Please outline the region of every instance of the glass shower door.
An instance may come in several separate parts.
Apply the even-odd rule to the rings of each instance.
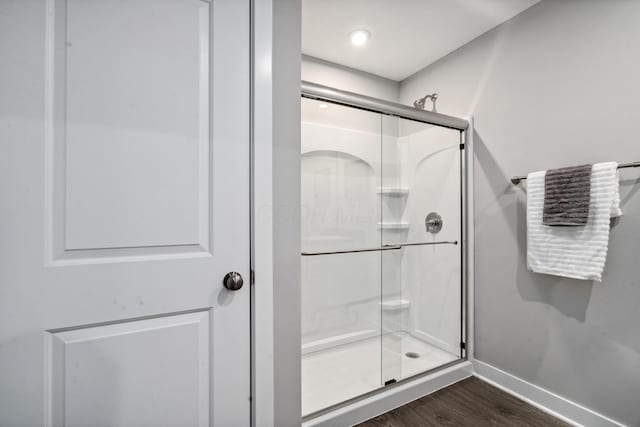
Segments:
[[[382,256],[381,291],[381,361],[383,382],[390,383],[432,370],[460,359],[463,355],[461,347],[463,329],[462,304],[462,191],[461,170],[462,164],[461,135],[459,131],[391,116],[382,116],[382,169],[380,193],[381,229],[381,243],[382,247],[401,246],[400,250]]]
[[[380,345],[380,285],[381,281],[380,212],[376,190],[380,183],[380,142],[381,114],[310,99],[302,98],[302,105],[302,270],[302,399],[303,415],[307,415],[375,390],[381,387]]]
[[[462,315],[461,162],[460,135],[458,131],[333,103],[303,98],[301,147],[302,185],[302,396],[303,417],[385,387],[403,379],[444,366],[461,358]]]

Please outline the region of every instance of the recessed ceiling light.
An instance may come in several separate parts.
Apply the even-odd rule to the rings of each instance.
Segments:
[[[366,30],[362,29],[358,29],[360,30],[355,30],[350,33],[350,40],[353,45],[357,46],[361,46],[365,44],[368,40],[370,36],[370,32]]]
[[[319,108],[324,109],[328,108],[328,104],[326,103],[320,103],[318,106]]]

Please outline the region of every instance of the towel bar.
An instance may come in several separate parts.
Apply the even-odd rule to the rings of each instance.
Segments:
[[[640,162],[630,162],[632,163],[628,163],[620,164],[618,165],[618,169],[640,167]],[[528,178],[525,176],[515,176],[511,178],[511,183],[515,185],[519,184],[522,180],[526,180]]]

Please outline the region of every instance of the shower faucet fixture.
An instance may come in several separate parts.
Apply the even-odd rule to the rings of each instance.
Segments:
[[[438,96],[437,92],[432,94],[428,94],[423,97],[418,99],[413,103],[414,107],[423,110],[425,109],[425,104],[427,99],[431,100],[432,104],[432,112],[437,112],[436,105],[436,103]]]
[[[439,214],[435,212],[431,212],[426,216],[425,221],[425,225],[426,231],[432,234],[436,234],[440,232],[442,228],[443,224],[443,220]]]

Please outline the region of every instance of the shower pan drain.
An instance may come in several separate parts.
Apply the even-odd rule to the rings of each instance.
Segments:
[[[414,352],[408,352],[404,354],[406,357],[415,359],[420,357],[420,355],[418,353]]]

